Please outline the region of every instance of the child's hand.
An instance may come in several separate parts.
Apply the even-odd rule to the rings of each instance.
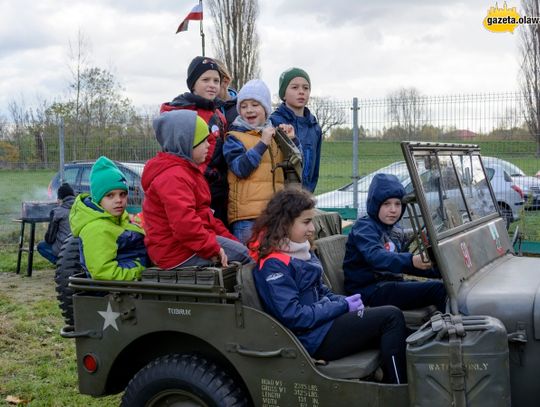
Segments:
[[[428,270],[432,268],[432,263],[428,261],[429,262],[424,262],[422,259],[421,255],[418,254],[413,256],[412,260],[413,264],[414,267],[421,270]]]
[[[278,127],[285,132],[290,139],[293,139],[295,136],[295,131],[293,126],[289,124],[280,124]]]
[[[261,141],[266,145],[270,145],[272,138],[273,137],[275,133],[275,130],[272,126],[263,128],[261,137]]]
[[[228,266],[228,258],[223,248],[220,248],[219,255],[220,262],[223,268]]]

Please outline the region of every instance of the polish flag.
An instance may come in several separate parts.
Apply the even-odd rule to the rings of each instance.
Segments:
[[[195,6],[181,23],[178,27],[176,33],[182,32],[188,30],[188,25],[190,20],[197,21],[199,21],[203,19],[203,14],[202,3],[201,5],[200,3]]]

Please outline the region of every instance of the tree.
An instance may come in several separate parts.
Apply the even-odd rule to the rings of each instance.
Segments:
[[[330,131],[333,127],[345,124],[345,115],[342,108],[340,107],[334,102],[327,98],[311,96],[309,100],[309,108],[316,117],[321,128],[323,137],[330,135]]]
[[[388,113],[393,124],[392,128],[394,136],[402,140],[414,138],[415,133],[420,129],[420,125],[424,115],[422,104],[422,98],[417,89],[413,88],[403,88],[392,93],[387,96],[388,104]]]
[[[527,126],[537,145],[536,151],[536,155],[540,157],[540,25],[534,24],[532,25],[522,25],[520,28],[520,34],[521,44],[520,51],[522,60],[520,70],[520,85],[524,98],[524,113]],[[539,0],[522,0],[523,13],[527,16],[538,16],[540,12]]]
[[[69,86],[74,95],[74,105],[75,113],[74,117],[75,129],[73,135],[79,135],[81,126],[80,117],[81,75],[86,68],[89,50],[90,47],[89,42],[81,31],[79,29],[77,37],[77,41],[75,45],[69,40],[69,68],[72,78],[72,80]],[[76,143],[72,143],[72,159],[76,160]]]
[[[240,89],[247,81],[259,75],[259,39],[256,30],[256,21],[259,11],[257,0],[209,0],[207,3],[210,9],[215,25],[215,33],[214,46],[216,50],[215,56],[223,62],[229,70],[232,76],[231,86],[236,89]]]

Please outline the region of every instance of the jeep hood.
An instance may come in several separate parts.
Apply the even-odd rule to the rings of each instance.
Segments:
[[[501,320],[509,333],[515,331],[518,322],[524,323],[534,330],[534,339],[540,339],[540,258],[534,257],[520,257],[509,254],[493,262],[477,273],[468,281],[463,283],[458,295],[458,304],[460,312],[466,315],[489,315]]]

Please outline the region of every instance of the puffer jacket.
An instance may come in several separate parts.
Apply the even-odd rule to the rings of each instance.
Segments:
[[[348,304],[344,296],[334,294],[322,281],[323,270],[320,261],[312,252],[310,259],[306,261],[295,258],[281,252],[276,252],[259,261],[254,269],[253,274],[258,293],[266,311],[275,317],[296,335],[309,353],[313,355],[320,345],[337,317],[348,312]]]
[[[210,207],[210,191],[202,173],[193,161],[171,153],[161,152],[146,163],[141,182],[145,195],[143,203],[143,210],[147,235],[146,242],[150,258],[161,268],[167,269],[177,266],[195,255],[208,259],[219,254],[220,247],[216,239],[218,235],[236,240],[219,219],[215,218]]]
[[[149,265],[144,240],[144,231],[139,227],[129,221],[129,217],[126,211],[120,216],[114,216],[93,202],[88,194],[80,194],[76,198],[70,213],[69,220],[73,235],[80,238],[80,248],[81,264],[85,270],[92,278],[100,280],[134,280],[139,279],[142,271]]]
[[[310,112],[308,108],[304,108],[304,117],[297,117],[292,110],[287,107],[283,102],[270,116],[271,123],[276,127],[280,124],[290,124],[294,127],[296,136],[300,143],[303,156],[303,164],[302,185],[311,192],[314,192],[318,181],[319,175],[321,153],[322,137],[322,131],[315,116]]]

